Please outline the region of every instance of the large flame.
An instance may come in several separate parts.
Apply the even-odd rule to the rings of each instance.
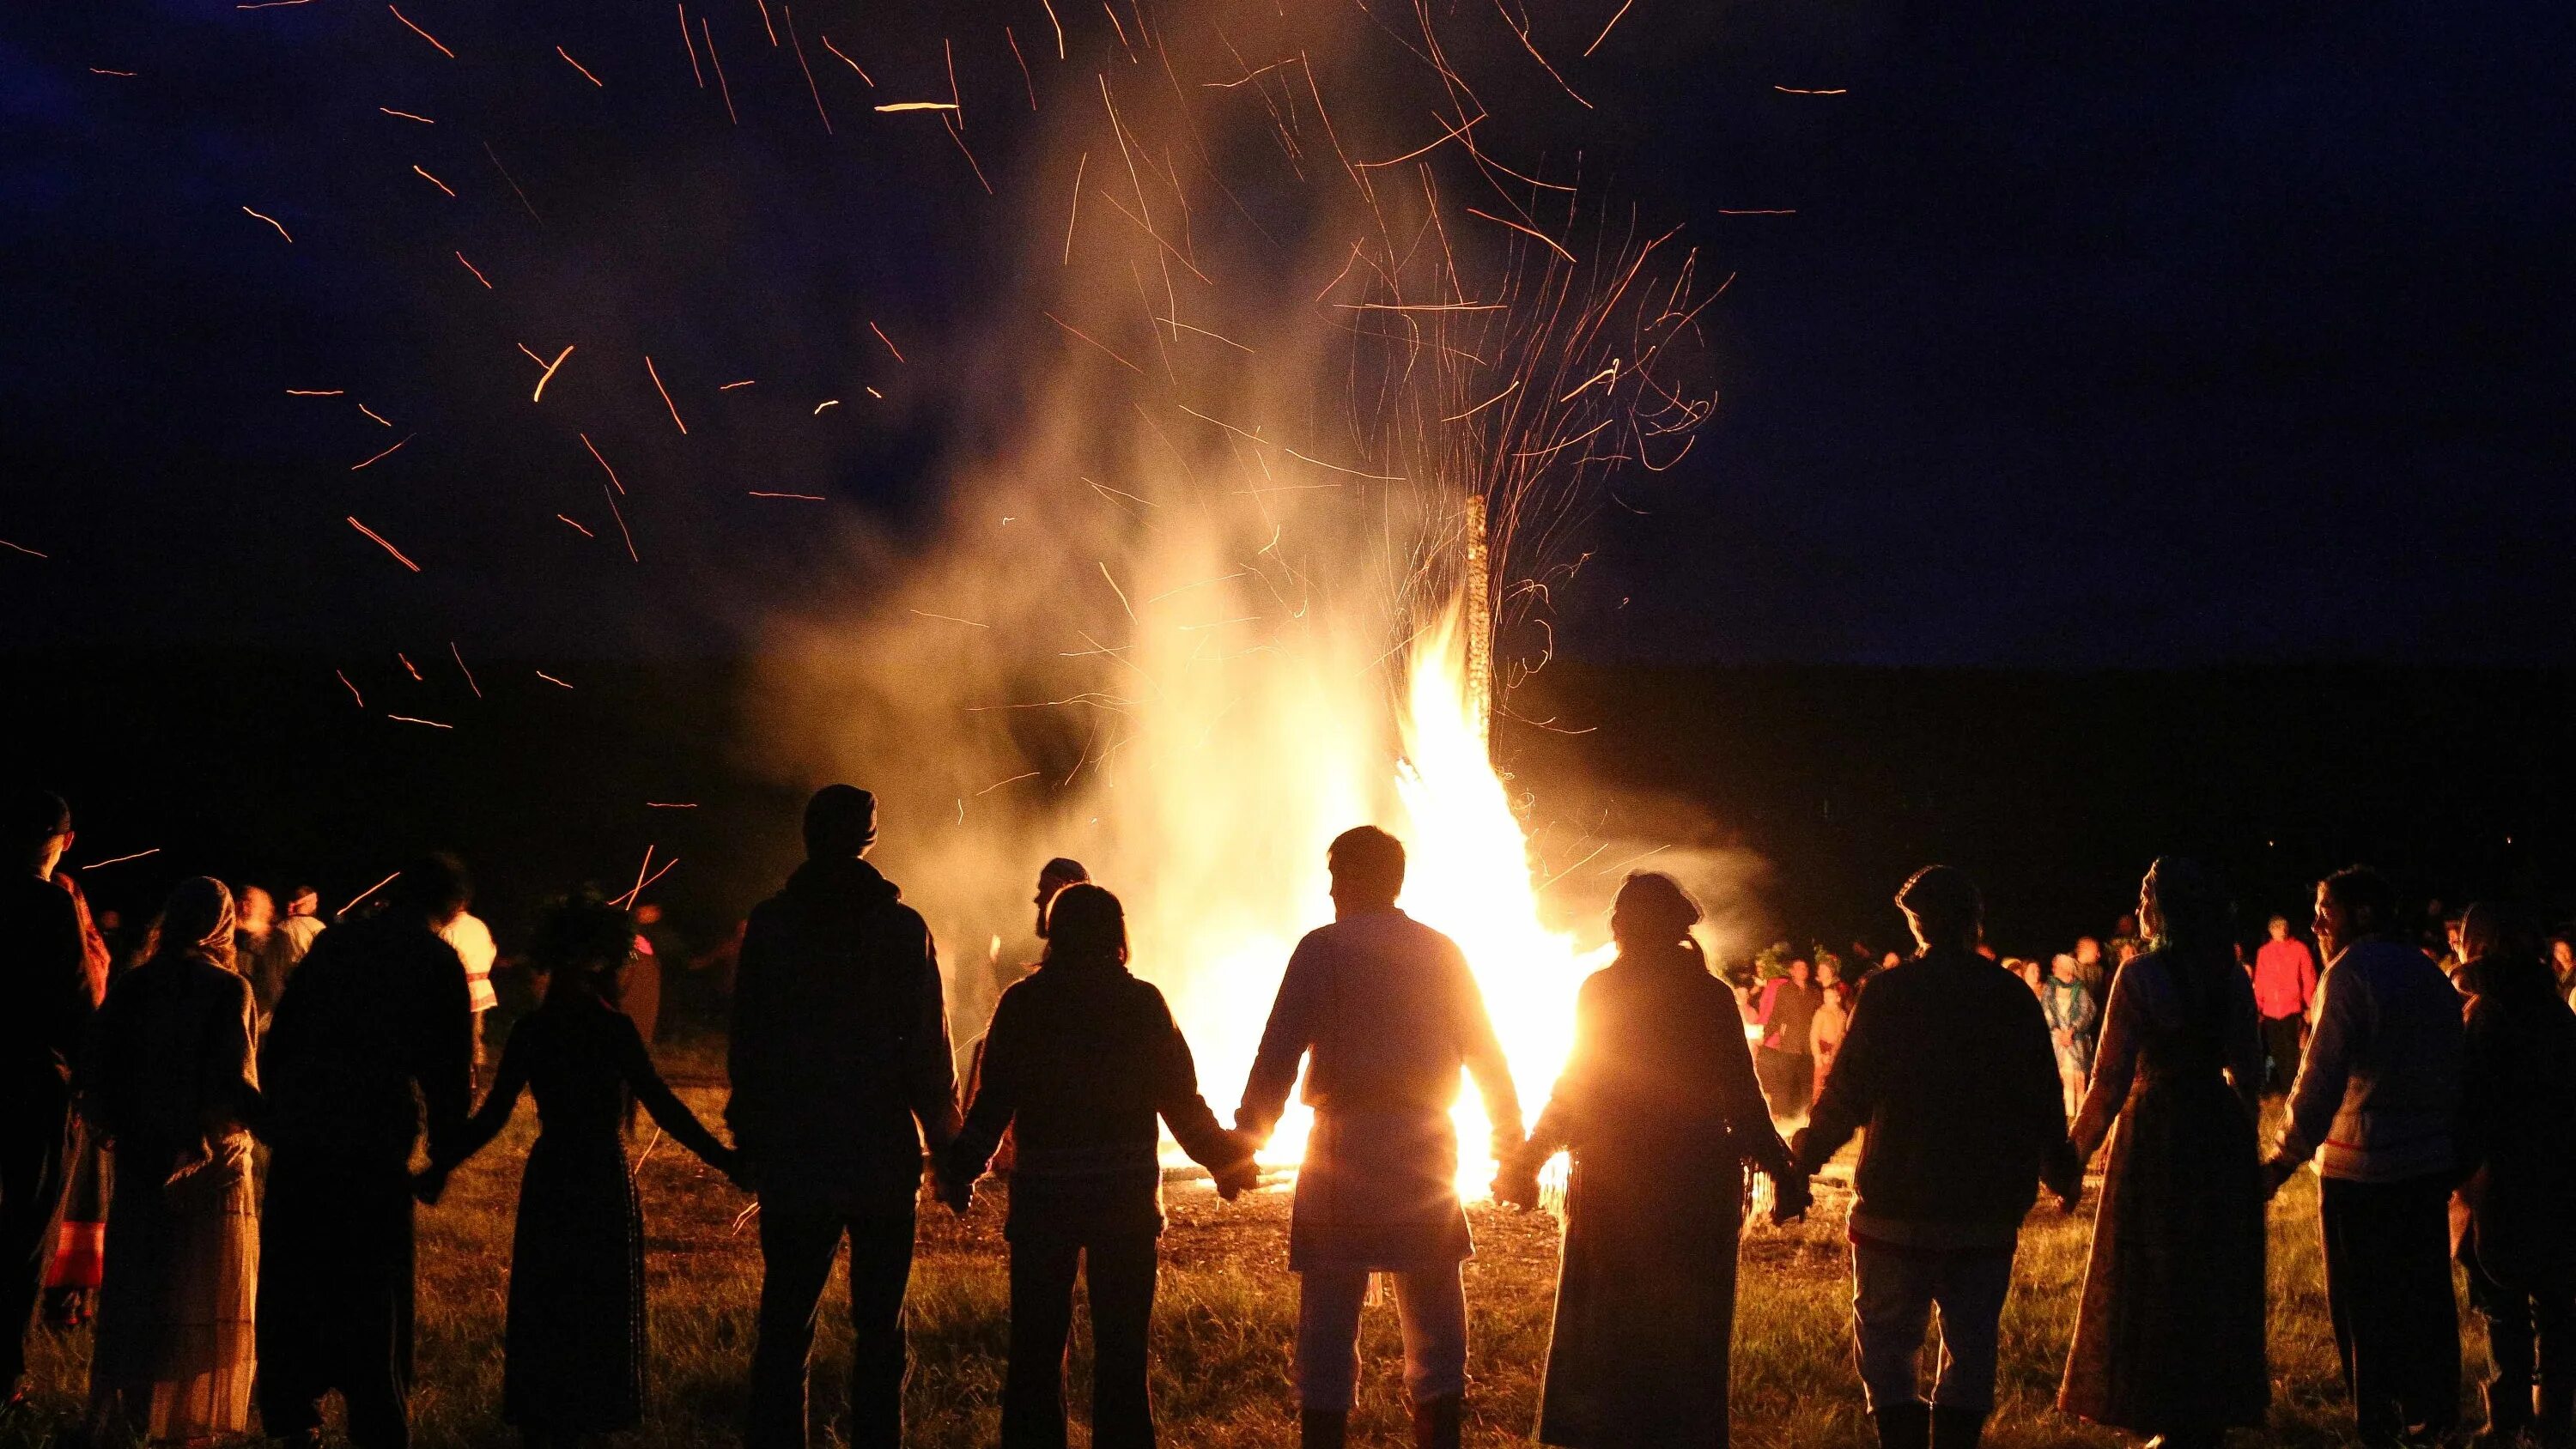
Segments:
[[[1401,904],[1409,914],[1457,940],[1477,977],[1527,1115],[1534,1118],[1571,1048],[1574,998],[1582,978],[1602,953],[1544,925],[1528,842],[1489,752],[1480,703],[1468,684],[1466,621],[1454,602],[1419,633],[1407,651],[1397,721],[1402,756],[1383,763],[1393,813],[1379,822],[1406,842],[1410,862]],[[1177,1012],[1213,1087],[1230,1088],[1247,1070],[1294,939],[1258,934],[1182,955],[1220,963],[1174,984]],[[1469,1197],[1481,1195],[1496,1169],[1489,1152],[1490,1127],[1479,1096],[1470,1088],[1453,1113],[1460,1141],[1459,1187]],[[1274,1165],[1292,1164],[1302,1152],[1311,1114],[1294,1106],[1263,1156]],[[1324,906],[1323,844],[1316,839],[1297,891],[1310,911]],[[1329,734],[1330,720],[1312,723]]]

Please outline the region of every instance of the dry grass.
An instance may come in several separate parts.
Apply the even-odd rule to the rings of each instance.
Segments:
[[[1295,1442],[1289,1373],[1296,1281],[1285,1270],[1286,1194],[1274,1191],[1227,1206],[1199,1185],[1174,1191],[1156,1329],[1155,1391],[1166,1444],[1224,1449]],[[639,1170],[647,1220],[653,1343],[648,1424],[620,1440],[638,1449],[735,1443],[759,1272],[754,1232],[735,1223],[747,1200],[665,1142]],[[1763,1449],[1859,1445],[1869,1437],[1848,1349],[1847,1255],[1841,1240],[1842,1196],[1829,1190],[1809,1223],[1747,1233],[1735,1355],[1734,1443]],[[534,1126],[526,1108],[509,1134],[456,1177],[442,1206],[423,1212],[417,1442],[425,1449],[513,1444],[498,1412],[509,1235],[519,1167]],[[932,1449],[994,1443],[1008,1303],[998,1202],[982,1201],[963,1222],[927,1209],[912,1297],[911,1442]],[[1557,1242],[1551,1218],[1473,1208],[1479,1253],[1467,1272],[1473,1313],[1469,1442],[1491,1446],[1527,1438],[1546,1348]],[[2001,1404],[1988,1442],[2005,1449],[2122,1443],[2121,1437],[2060,1418],[2050,1406],[2072,1323],[2090,1224],[2042,1207],[2023,1236],[2016,1290],[2005,1315]],[[2272,1444],[2345,1443],[2347,1419],[2324,1315],[2313,1178],[2302,1175],[2272,1210]],[[0,1449],[43,1442],[71,1421],[85,1372],[86,1336],[39,1335],[36,1413],[0,1431]],[[1371,1310],[1365,1325],[1365,1377],[1355,1442],[1404,1443],[1397,1341],[1391,1311]],[[841,1406],[846,1324],[827,1312],[814,1391],[818,1416],[830,1425]],[[710,1115],[721,1101],[704,1054],[680,1053],[685,1096]],[[1073,1402],[1086,1400],[1087,1357],[1077,1340]]]

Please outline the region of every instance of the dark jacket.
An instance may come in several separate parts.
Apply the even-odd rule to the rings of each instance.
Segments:
[[[957,1129],[953,1060],[934,942],[921,916],[900,903],[898,888],[863,860],[809,861],[794,873],[781,893],[753,909],[739,957],[728,1061],[732,1089],[724,1117],[766,1200],[863,1213],[897,1215],[910,1212],[920,1189],[925,1133],[932,1149],[944,1148]]]
[[[287,983],[261,1046],[259,1064],[265,1106],[255,1130],[277,1150],[329,1157],[395,1172],[406,1170],[425,1115],[431,1152],[442,1152],[461,1128],[472,1105],[473,1020],[464,968],[457,954],[421,920],[386,915],[325,931]]]
[[[2556,994],[2543,964],[2530,961],[2491,990],[2483,987],[2466,1012],[2464,1096],[2458,1143],[2470,1177],[2459,1194],[2470,1210],[2468,1228],[2481,1271],[2500,1283],[2525,1292],[2576,1292],[2576,1016]],[[2481,977],[2481,960],[2463,974]]]
[[[1004,991],[987,1034],[979,1090],[946,1160],[950,1177],[966,1181],[981,1173],[1007,1126],[1015,1132],[1017,1154],[1010,1194],[1010,1234],[1029,1229],[1095,1232],[1160,1229],[1159,1117],[1187,1154],[1212,1170],[1251,1156],[1250,1146],[1220,1125],[1199,1090],[1191,1051],[1158,989],[1114,963],[1050,963]]]
[[[169,952],[122,975],[99,1012],[81,1073],[84,1117],[113,1144],[119,1165],[157,1182],[191,1151],[220,1141],[258,1118],[260,1094],[252,1047],[254,1005],[251,985],[235,972],[191,956]]]
[[[17,1112],[29,1105],[57,1117],[64,1109],[72,1067],[93,1009],[78,912],[70,893],[24,869],[0,881],[0,998],[9,1004],[0,1013],[0,1111]]]
[[[1946,1247],[2010,1238],[2034,1201],[2042,1171],[2064,1170],[2070,1152],[2054,1050],[2038,1001],[2021,979],[1966,951],[1926,951],[1900,966],[1872,975],[1859,994],[1847,1036],[1798,1146],[1806,1170],[1817,1171],[1859,1129],[1865,1128],[1852,1223],[1854,1235]]]

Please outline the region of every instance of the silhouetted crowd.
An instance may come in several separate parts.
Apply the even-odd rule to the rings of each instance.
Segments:
[[[1572,1054],[1530,1129],[1474,975],[1456,943],[1401,911],[1405,847],[1373,826],[1338,836],[1328,855],[1334,918],[1295,946],[1230,1127],[1215,1116],[1162,993],[1131,973],[1123,904],[1071,859],[1046,864],[1035,900],[1043,960],[1004,990],[959,1082],[932,933],[873,864],[874,797],[836,784],[805,808],[806,861],[744,925],[734,966],[724,1141],[661,1080],[635,1013],[636,915],[589,890],[549,906],[529,948],[545,997],[509,1034],[478,1106],[476,1065],[494,955],[454,859],[426,857],[376,889],[372,912],[324,927],[307,892],[252,932],[241,897],[207,877],[172,892],[137,963],[110,979],[110,952],[61,861],[73,822],[56,796],[16,796],[0,824],[18,865],[0,891],[0,1314],[0,1381],[25,1394],[25,1335],[49,1273],[91,1290],[95,1327],[87,1431],[191,1442],[248,1431],[315,1445],[331,1392],[365,1449],[408,1443],[416,1211],[534,1095],[541,1127],[523,1167],[508,1296],[502,1416],[541,1449],[638,1424],[648,1375],[643,1225],[625,1134],[633,1110],[756,1197],[763,1269],[744,1436],[751,1449],[803,1449],[819,1298],[848,1245],[851,1446],[902,1442],[906,1296],[924,1191],[962,1214],[990,1169],[1007,1168],[1010,1320],[1003,1444],[1060,1449],[1076,1277],[1087,1286],[1093,1335],[1092,1443],[1106,1449],[1152,1445],[1148,1329],[1158,1276],[1164,1132],[1233,1200],[1295,1095],[1312,1111],[1287,1239],[1300,1290],[1293,1363],[1303,1449],[1344,1444],[1371,1277],[1392,1284],[1417,1449],[1459,1445],[1469,1325],[1461,1265],[1472,1253],[1451,1114],[1465,1074],[1484,1099],[1500,1201],[1533,1208],[1550,1161],[1567,1153],[1560,1276],[1536,1438],[1576,1449],[1725,1444],[1740,1232],[1760,1173],[1775,1222],[1805,1213],[1812,1179],[1858,1134],[1848,1219],[1857,1375],[1885,1449],[1975,1449],[1995,1400],[1999,1333],[2020,1231],[2043,1190],[2072,1214],[2104,1155],[2093,1238],[2058,1408],[2181,1449],[2266,1419],[2266,1203],[2303,1166],[2318,1171],[2328,1309],[2359,1436],[2370,1445],[2431,1443],[2456,1430],[2463,1364],[2451,1271],[2462,1266],[2494,1360],[2484,1442],[2569,1445],[2576,1408],[2576,1025],[2539,934],[2508,909],[2471,906],[2437,952],[2405,937],[2391,886],[2363,867],[2317,883],[2313,957],[2281,919],[2247,962],[2223,887],[2186,860],[2155,861],[2114,956],[2090,942],[2039,967],[1986,952],[1979,890],[1950,866],[1919,870],[1896,896],[1916,946],[1865,970],[1796,958],[1759,986],[1713,971],[1692,934],[1701,910],[1670,876],[1630,875],[1609,919],[1616,957],[1581,986]],[[2272,1142],[2258,1140],[2266,1081],[2288,1097]],[[1920,1361],[1938,1319],[1930,1395]]]

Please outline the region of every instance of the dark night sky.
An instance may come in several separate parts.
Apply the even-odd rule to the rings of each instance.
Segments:
[[[1711,317],[1724,403],[1685,467],[1629,490],[1595,522],[1596,561],[1563,597],[1566,647],[1590,657],[2088,665],[2301,658],[2576,662],[2567,392],[2575,375],[2576,145],[2565,6],[1636,4],[1595,56],[1564,62],[1601,111],[1578,115],[1530,74],[1523,140],[1561,137],[1650,217],[1680,220],[1737,281]],[[999,262],[972,242],[1018,212],[982,195],[936,128],[867,113],[870,99],[945,91],[937,38],[953,34],[971,112],[1006,115],[1021,86],[999,27],[1035,50],[1048,22],[1035,0],[904,8],[815,0],[797,18],[840,135],[822,138],[793,62],[763,42],[753,0],[708,0],[743,125],[692,85],[655,7],[422,0],[408,12],[467,53],[445,63],[371,0],[241,10],[219,0],[107,1],[0,13],[0,537],[50,558],[0,551],[0,597],[22,642],[247,641],[360,645],[463,635],[491,648],[726,649],[759,608],[838,556],[816,513],[668,502],[714,475],[830,494],[871,522],[917,521],[943,441],[942,354]],[[609,526],[575,423],[634,474],[640,567],[548,515]],[[576,353],[542,427],[493,428],[533,375],[512,348],[580,340]],[[684,452],[624,358],[659,355],[696,418]],[[1535,38],[1569,58],[1616,5],[1542,5]],[[428,567],[414,579],[345,526],[365,516]],[[1025,139],[997,121],[974,135],[998,180]],[[887,403],[814,422],[811,402],[871,385]],[[877,74],[873,97],[819,50],[832,32]],[[871,318],[914,343],[896,368],[863,328]],[[1078,62],[1108,23],[1067,6]],[[551,54],[559,43],[611,81],[594,92]],[[406,436],[406,451],[353,476],[348,465]],[[349,388],[346,399],[285,399],[293,386]],[[434,129],[380,114],[380,104],[436,115]],[[496,278],[487,293],[452,258],[459,250]],[[276,214],[292,247],[239,208]],[[437,199],[414,163],[456,186]]]

